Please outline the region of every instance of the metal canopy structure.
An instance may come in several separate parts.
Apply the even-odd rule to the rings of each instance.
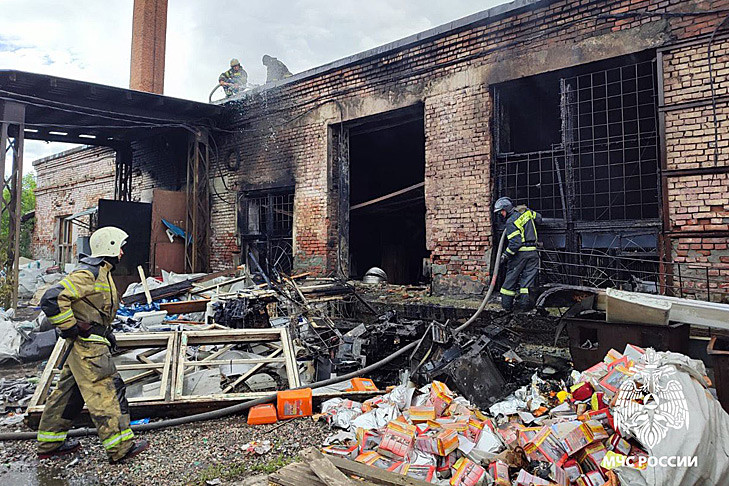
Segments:
[[[0,263],[6,270],[14,290],[11,299],[11,306],[17,305],[17,291],[23,161],[23,145],[25,139],[61,142],[110,147],[116,150],[115,199],[131,200],[132,155],[132,142],[169,132],[186,133],[191,145],[199,148],[204,134],[214,127],[225,107],[115,87],[45,75],[11,70],[0,70],[0,173],[6,174],[6,159],[11,159],[12,163],[9,179],[0,178],[0,194],[4,194],[5,184],[9,185],[10,199],[6,204],[2,197],[2,211],[8,210],[10,218],[6,260]],[[208,150],[192,150],[187,165],[195,168],[196,177],[188,177],[188,224],[203,236],[193,239],[188,255],[206,255],[209,235],[209,186],[207,182]],[[207,266],[207,262],[193,258],[194,267],[186,269],[194,271]]]
[[[114,147],[175,128],[188,129],[194,126],[210,126],[223,111],[224,107],[149,93],[28,72],[0,70],[0,101],[20,102],[25,108],[25,138],[29,139]]]

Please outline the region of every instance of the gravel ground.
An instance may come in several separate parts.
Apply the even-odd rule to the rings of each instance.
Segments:
[[[150,448],[124,465],[110,465],[97,436],[81,438],[82,450],[70,456],[39,461],[35,458],[35,441],[0,442],[0,484],[51,486],[92,485],[204,485],[208,484],[237,485],[243,479],[272,472],[294,460],[299,451],[308,447],[320,445],[329,433],[328,426],[305,419],[292,420],[272,425],[248,426],[243,416],[234,416],[221,419],[139,434],[150,442]],[[273,449],[262,455],[244,452],[242,445],[252,441],[270,440]]]

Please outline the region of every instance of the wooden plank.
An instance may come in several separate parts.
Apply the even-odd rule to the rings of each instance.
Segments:
[[[291,344],[290,336],[286,328],[279,328],[281,341],[286,362],[286,369],[289,388],[296,388],[300,386],[300,379],[292,343]]]
[[[263,363],[261,364],[280,363],[287,363],[287,358],[238,358],[240,359],[220,360],[209,360],[205,359],[197,361],[191,361],[187,360],[183,362],[184,366],[189,366],[193,367],[221,365],[236,364],[256,364]]]
[[[392,473],[376,467],[331,455],[326,456],[340,471],[350,475],[354,475],[384,486],[432,486],[432,484],[424,481]]]
[[[117,365],[116,368],[118,371],[139,370],[162,369],[166,365],[163,363],[157,363],[151,362],[153,363],[145,363],[125,364]]]
[[[327,486],[314,473],[308,465],[299,462],[288,465],[273,473],[268,476],[269,483],[278,486]]]
[[[152,299],[149,288],[147,283],[145,274],[142,266],[138,265],[137,269],[140,277],[140,281],[142,285],[146,300],[148,306],[152,303]]]
[[[35,391],[31,399],[28,404],[28,409],[44,404],[51,384],[51,379],[53,375],[53,371],[56,367],[60,358],[66,349],[66,339],[58,339],[43,371]]]
[[[303,458],[307,460],[310,468],[320,480],[324,482],[328,486],[355,486],[355,483],[351,480],[335,466],[328,458],[324,456],[317,450],[313,448],[309,448],[299,453]]]
[[[168,312],[168,314],[183,314],[195,312],[204,312],[211,299],[201,299],[199,300],[191,300],[175,302],[161,303],[159,304],[160,310],[164,310]]]
[[[350,207],[350,211],[354,210],[374,204],[411,191],[419,188],[424,187],[424,181],[419,183],[415,184],[380,197],[361,203],[354,205]]]
[[[277,486],[326,486],[314,473],[308,465],[300,462],[296,462],[286,466],[271,474],[268,477],[269,484]],[[378,486],[374,483],[358,479],[356,483],[359,486]]]

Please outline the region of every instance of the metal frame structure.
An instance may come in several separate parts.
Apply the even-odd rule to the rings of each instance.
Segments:
[[[9,214],[8,249],[6,264],[12,290],[10,306],[16,307],[18,298],[19,251],[21,216],[22,177],[23,171],[23,152],[25,129],[25,108],[24,104],[8,101],[0,101],[0,176],[0,199],[2,206],[0,214],[6,210]],[[10,176],[7,182],[10,195],[9,201],[5,201],[5,190],[6,156],[10,151],[12,163]]]
[[[243,243],[243,254],[247,256],[251,251],[268,276],[275,277],[279,275],[290,275],[293,270],[293,252],[294,188],[289,186],[262,191],[251,191],[241,193],[239,197],[239,213],[238,222],[241,239]],[[255,269],[255,264],[249,261],[249,268]]]
[[[198,129],[188,137],[186,192],[187,196],[186,223],[186,232],[189,237],[185,239],[185,271],[190,272],[207,272],[209,267],[210,211],[209,160],[210,156],[209,137],[207,130]]]
[[[618,259],[627,256],[643,260],[636,270],[652,275],[658,271],[660,220],[660,187],[657,73],[655,59],[583,71],[559,77],[559,104],[561,123],[561,142],[536,152],[496,154],[496,192],[540,212],[546,220],[540,235],[548,251],[543,253],[543,279],[566,283],[613,281],[635,264],[617,265]],[[600,275],[594,275],[597,262],[608,265]],[[501,99],[497,86],[495,99],[498,106]],[[497,120],[496,127],[509,127],[501,120]],[[496,115],[509,111],[496,106]]]
[[[124,201],[131,201],[132,183],[132,176],[133,156],[131,148],[128,144],[116,148],[115,167],[116,165],[115,180],[115,192],[114,199]]]

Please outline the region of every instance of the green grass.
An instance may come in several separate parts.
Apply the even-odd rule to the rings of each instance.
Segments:
[[[296,461],[298,457],[286,457],[282,453],[265,462],[250,464],[250,461],[239,462],[228,464],[217,464],[209,466],[201,472],[195,484],[202,486],[206,486],[206,481],[218,478],[225,481],[235,480],[244,477],[249,473],[262,473],[269,474],[274,472],[292,462]]]

